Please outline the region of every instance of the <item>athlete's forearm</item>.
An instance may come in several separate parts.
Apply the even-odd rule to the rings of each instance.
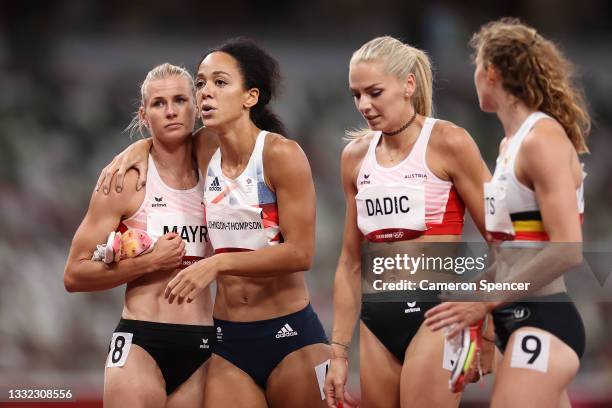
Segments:
[[[497,267],[497,262],[493,260],[493,263],[488,266],[484,271],[480,273],[470,280],[470,282],[475,282],[477,283],[481,281],[481,280],[485,280],[489,282],[495,282]]]
[[[488,313],[491,313],[496,309],[502,306],[507,304],[509,302],[505,302],[498,301],[494,302],[484,302],[486,308]]]
[[[359,314],[361,299],[361,283],[360,262],[353,263],[340,260],[335,276],[334,283],[333,300],[334,318],[332,334],[332,341],[346,345],[350,345]]]
[[[224,253],[215,255],[218,259],[218,271],[219,275],[229,275],[251,277],[268,277],[281,276],[310,269],[312,262],[313,250],[290,242],[286,242],[273,246],[271,246],[253,251]]]
[[[520,297],[525,297],[528,293],[533,293],[544,287],[563,275],[566,271],[582,262],[582,243],[560,243],[547,243],[546,246],[517,272],[513,272],[510,276],[502,281],[502,283],[529,283],[528,292],[505,292],[502,300],[506,301],[510,301]]]
[[[133,164],[137,163],[136,159],[140,159],[146,162],[150,153],[151,148],[153,145],[153,141],[152,137],[139,140],[133,143],[125,149],[122,153],[127,157],[132,159]]]
[[[84,292],[104,290],[113,288],[129,282],[143,275],[154,271],[155,267],[151,261],[152,254],[147,254],[134,258],[126,259],[108,265],[103,262],[84,259],[69,262],[66,266],[64,277],[64,281],[65,287],[68,292]]]

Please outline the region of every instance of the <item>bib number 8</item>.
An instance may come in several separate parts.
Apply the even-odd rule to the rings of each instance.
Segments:
[[[116,336],[115,341],[114,348],[112,352],[112,362],[115,364],[120,360],[123,354],[123,349],[125,345],[125,337],[121,336]]]
[[[122,367],[127,360],[131,346],[132,342],[133,334],[125,332],[114,332],[111,340],[109,353],[107,359],[106,367]]]

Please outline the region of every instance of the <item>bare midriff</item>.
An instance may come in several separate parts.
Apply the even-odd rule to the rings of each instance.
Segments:
[[[125,302],[122,317],[126,319],[140,320],[164,323],[195,325],[212,325],[212,300],[210,287],[199,293],[191,303],[186,302],[178,303],[176,299],[171,305],[164,296],[166,285],[179,271],[172,272],[162,271],[149,274],[128,283],[125,295]]]

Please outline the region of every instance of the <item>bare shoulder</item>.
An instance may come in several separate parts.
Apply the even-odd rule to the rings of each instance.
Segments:
[[[298,143],[279,134],[273,133],[269,133],[266,138],[262,154],[265,172],[266,183],[272,191],[277,191],[277,187],[281,185],[295,187],[309,182],[312,183],[312,176],[309,162],[306,155]]]
[[[430,145],[433,149],[442,153],[453,154],[460,153],[475,146],[475,142],[469,133],[463,128],[449,121],[442,120],[438,120],[432,129],[432,133],[430,139]]]
[[[539,120],[525,137],[520,148],[520,161],[529,169],[551,166],[556,166],[567,163],[565,159],[571,162],[576,156],[575,150],[564,129],[556,120],[547,118]]]
[[[370,145],[374,136],[374,132],[369,132],[368,134],[352,140],[344,147],[341,158],[341,176],[345,189],[350,186],[354,188],[361,164],[363,161],[368,151]]]
[[[521,153],[532,154],[545,153],[551,151],[558,153],[573,150],[573,147],[564,129],[559,122],[550,118],[538,120],[531,130],[525,137],[521,146]]]
[[[551,175],[557,175],[566,174],[569,180],[571,177],[571,173],[565,173],[574,165],[578,165],[576,152],[564,129],[558,122],[553,119],[540,119],[525,137],[521,145],[517,161],[517,175],[535,183],[539,180],[542,183],[556,178]],[[576,175],[577,180],[582,177]]]
[[[298,142],[287,138],[279,134],[269,132],[265,140],[263,156],[264,154],[264,159],[276,161],[284,161],[298,158],[300,156],[306,156]]]
[[[116,183],[116,173],[112,178],[109,194],[104,194],[101,190],[93,193],[90,205],[90,209],[99,209],[111,211],[127,217],[135,213],[144,199],[146,186],[139,191],[136,190],[138,175],[138,171],[132,168],[127,171],[124,177],[123,188],[121,192],[117,193],[115,189]]]
[[[346,163],[350,163],[355,164],[359,163],[365,156],[371,143],[374,136],[374,132],[370,132],[370,133],[352,140],[344,147],[342,154],[342,161]]]

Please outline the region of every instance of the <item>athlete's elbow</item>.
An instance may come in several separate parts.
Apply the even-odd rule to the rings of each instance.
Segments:
[[[568,263],[570,268],[578,266],[583,262],[583,258],[582,247],[581,245],[576,245],[576,248],[572,248],[572,249],[568,255]]]
[[[564,243],[560,244],[554,244],[555,254],[562,263],[562,269],[565,270],[573,268],[580,265],[582,263],[583,259],[582,247],[581,243]]]
[[[311,248],[302,248],[295,251],[295,256],[293,257],[295,264],[295,270],[300,271],[305,271],[311,269],[313,261],[314,255],[314,250]]]
[[[73,265],[67,264],[64,273],[64,286],[66,291],[70,293],[78,292],[82,290],[76,277],[76,272]]]
[[[77,290],[77,286],[74,280],[71,276],[68,270],[67,268],[64,274],[64,286],[66,291],[70,293],[76,292]]]

